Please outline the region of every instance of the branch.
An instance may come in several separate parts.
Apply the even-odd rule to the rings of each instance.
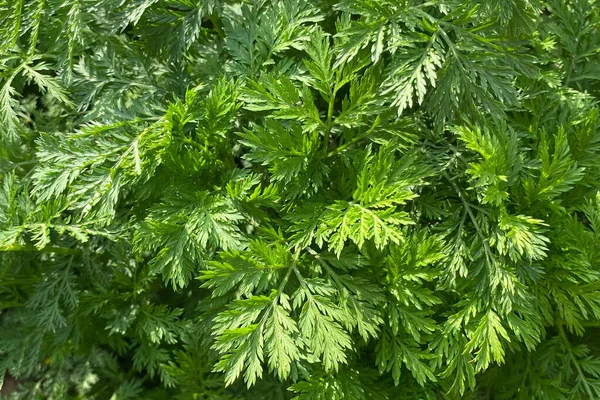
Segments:
[[[334,156],[342,152],[347,148],[360,140],[365,138],[371,134],[375,130],[378,125],[379,127],[380,119],[380,115],[378,115],[371,126],[368,131],[353,138],[349,141],[333,150],[326,155],[327,158]]]
[[[82,250],[78,249],[71,248],[52,246],[47,246],[40,249],[34,246],[28,245],[24,245],[15,243],[10,246],[0,246],[0,252],[16,251],[31,252],[39,252],[61,254],[80,254]]]

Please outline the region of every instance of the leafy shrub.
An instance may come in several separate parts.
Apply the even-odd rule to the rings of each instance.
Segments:
[[[388,0],[328,1],[106,0],[0,0],[0,188],[0,373],[19,388],[7,397],[27,399],[458,399],[576,399],[600,397],[600,126],[599,116],[600,6],[593,0],[396,1]]]

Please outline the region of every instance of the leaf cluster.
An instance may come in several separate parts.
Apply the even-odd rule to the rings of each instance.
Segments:
[[[296,0],[0,0],[0,378],[19,382],[9,399],[294,399],[298,400],[423,399],[591,399],[600,397],[600,96],[600,5],[594,0],[492,0],[488,1]]]

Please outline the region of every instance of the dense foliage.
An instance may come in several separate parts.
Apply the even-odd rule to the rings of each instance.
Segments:
[[[403,0],[243,0],[0,0],[0,376],[17,383],[13,399],[313,399],[600,399],[600,85],[600,5],[593,0]]]

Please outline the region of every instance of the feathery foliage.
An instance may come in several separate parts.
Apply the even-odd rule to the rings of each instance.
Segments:
[[[303,400],[418,399],[600,399],[600,157],[600,4],[594,0],[492,0],[488,1],[296,0],[0,0],[0,378],[17,382],[17,388],[0,399],[292,399]]]

